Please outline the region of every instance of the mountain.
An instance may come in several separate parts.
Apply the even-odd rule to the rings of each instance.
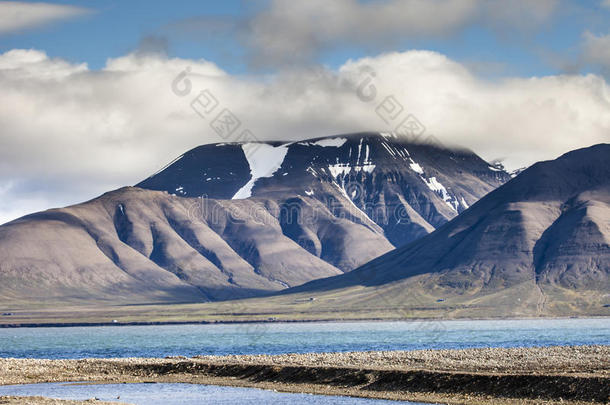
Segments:
[[[450,149],[439,145],[411,143],[391,133],[360,133],[292,142],[252,143],[224,143],[200,146],[182,155],[158,173],[139,183],[137,187],[163,191],[180,196],[222,199],[239,199],[251,197],[261,197],[282,200],[294,197],[290,202],[296,211],[300,210],[300,198],[315,200],[332,210],[346,201],[356,209],[363,222],[377,224],[393,246],[401,246],[431,232],[462,212],[484,195],[510,179],[510,175],[503,170],[492,166],[470,151],[462,149]],[[309,228],[296,226],[286,231],[294,237],[304,237],[308,243],[318,244]]]
[[[491,314],[518,315],[591,313],[607,310],[610,276],[610,144],[602,144],[568,153],[555,160],[535,164],[507,183],[480,200],[458,217],[421,239],[384,255],[347,274],[312,282],[285,292],[315,294],[319,305],[324,305],[324,296],[348,306],[369,307],[410,303],[424,308],[443,307],[446,311],[485,316]]]
[[[509,179],[508,174],[488,164],[472,152],[432,145],[410,144],[390,134],[367,133],[313,139],[300,142],[283,142],[204,145],[187,152],[162,170],[137,185],[110,192],[83,204],[32,214],[0,227],[0,301],[31,304],[96,302],[118,304],[198,302],[248,297],[276,291],[348,272],[384,253],[427,234],[456,216],[483,195]]]
[[[204,206],[198,200],[170,196],[165,193],[133,188],[124,188],[79,205],[30,215],[0,227],[0,272],[2,280],[0,287],[3,296],[8,297],[12,294],[50,298],[50,294],[68,299],[85,300],[89,297],[119,301],[201,301],[239,297],[275,290],[340,273],[338,269],[306,251],[284,235],[277,219],[277,204],[268,200],[247,200],[237,201],[207,200]],[[352,224],[352,232],[365,243],[373,246],[384,238],[369,229]],[[360,244],[353,245],[363,253],[348,249],[346,253],[365,262],[370,257]],[[328,231],[336,234],[339,242],[342,238],[338,231],[347,225],[342,221],[328,224]]]

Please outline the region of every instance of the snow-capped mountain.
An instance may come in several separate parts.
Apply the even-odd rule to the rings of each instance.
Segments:
[[[456,216],[489,192],[509,179],[507,173],[492,166],[470,151],[445,148],[441,146],[409,143],[391,134],[363,133],[291,142],[280,142],[204,145],[187,152],[162,170],[134,187],[127,187],[110,192],[83,204],[29,215],[0,227],[0,300],[18,301],[40,296],[48,302],[195,302],[238,298],[269,293],[347,272],[399,246],[426,235]]]
[[[360,133],[292,142],[248,143],[224,143],[200,146],[184,154],[156,174],[138,184],[137,187],[163,191],[183,197],[204,196],[217,199],[240,199],[252,197],[282,198],[300,197],[318,200],[331,209],[345,201],[352,205],[363,219],[381,227],[389,241],[397,247],[425,235],[462,212],[484,195],[510,179],[506,172],[489,164],[470,151],[450,149],[437,145],[411,143],[391,133]]]

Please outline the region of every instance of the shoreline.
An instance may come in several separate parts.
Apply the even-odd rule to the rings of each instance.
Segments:
[[[408,352],[364,352],[273,355],[196,356],[191,358],[179,357],[160,359],[131,358],[127,359],[42,360],[28,359],[0,359],[0,385],[48,382],[135,383],[174,382],[269,389],[285,392],[305,392],[313,394],[346,396],[454,404],[531,404],[537,403],[596,404],[607,403],[610,399],[610,346],[556,346],[541,348],[435,350],[424,350]]]
[[[383,322],[433,322],[474,321],[501,321],[546,320],[579,319],[610,319],[610,316],[602,315],[590,315],[588,316],[574,316],[508,317],[470,317],[445,319],[433,318],[360,318],[312,319],[281,319],[267,320],[263,319],[245,320],[175,321],[157,321],[109,322],[73,322],[23,323],[2,323],[0,318],[0,329],[39,328],[80,327],[89,327],[112,326],[116,327],[133,326],[197,325],[222,325],[245,324],[281,324],[304,323],[330,323]]]

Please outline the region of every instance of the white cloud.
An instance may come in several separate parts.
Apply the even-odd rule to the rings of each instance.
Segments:
[[[14,49],[0,55],[0,71],[11,76],[14,79],[20,78],[21,79],[33,78],[39,80],[46,78],[53,80],[61,79],[74,74],[87,71],[87,64],[85,63],[75,65],[58,58],[54,59],[50,59],[45,53],[37,50]]]
[[[201,144],[223,141],[209,126],[209,119],[203,119],[191,109],[190,102],[204,89],[209,89],[223,107],[227,107],[260,139],[297,139],[354,131],[391,129],[375,114],[375,108],[387,95],[395,95],[408,112],[417,116],[433,134],[443,141],[470,147],[488,159],[504,157],[510,168],[557,156],[572,149],[610,140],[610,91],[604,79],[595,75],[569,75],[534,78],[511,78],[498,82],[483,81],[462,65],[438,53],[423,51],[393,53],[347,62],[337,72],[322,68],[287,71],[273,75],[233,76],[205,60],[168,59],[162,56],[132,54],[108,61],[103,71],[91,71],[84,65],[48,58],[44,53],[33,50],[14,50],[0,55],[0,145],[0,221],[43,208],[77,202],[117,187],[136,183],[188,149]],[[378,92],[374,101],[365,102],[357,97],[355,89],[367,75],[365,67],[372,68],[376,74],[372,83]],[[189,65],[191,92],[182,97],[172,93],[172,82]]]
[[[0,35],[23,30],[66,19],[77,17],[89,13],[89,10],[85,8],[67,5],[62,5],[46,3],[35,3],[12,1],[0,1]]]
[[[375,1],[349,0],[311,0],[305,1],[271,0],[265,8],[258,9],[252,14],[234,21],[208,17],[190,18],[170,26],[171,28],[208,38],[217,38],[222,32],[231,33],[240,32],[239,38],[246,49],[252,62],[258,66],[300,65],[314,61],[322,53],[349,45],[377,49],[389,49],[398,44],[404,44],[405,39],[440,37],[451,35],[471,25],[482,25],[503,33],[510,32],[511,39],[517,32],[537,29],[552,19],[560,0],[381,0]]]
[[[331,2],[320,0],[297,2],[286,0],[274,0],[269,8],[254,16],[248,25],[247,44],[257,54],[259,63],[307,62],[315,53],[340,43],[373,44],[382,41],[397,41],[403,36],[434,35],[443,35],[461,27],[477,13],[477,0],[392,0],[370,3],[361,3],[356,0],[339,0]]]
[[[343,71],[353,71],[364,65],[371,66],[377,73],[382,94],[396,94],[407,109],[412,112],[425,124],[428,129],[444,142],[467,146],[487,159],[506,157],[507,166],[514,168],[532,163],[538,160],[553,158],[566,151],[595,143],[610,141],[610,89],[604,79],[595,75],[564,75],[535,78],[510,78],[497,82],[489,82],[475,77],[463,66],[439,54],[431,52],[389,53],[376,58],[368,58],[346,64]]]
[[[588,31],[583,34],[583,42],[582,44],[584,60],[588,63],[590,63],[598,65],[605,69],[610,69],[610,35],[602,35],[598,36]]]
[[[485,0],[480,3],[483,10],[482,20],[487,23],[498,29],[510,30],[513,35],[515,30],[522,31],[529,31],[537,28],[549,22],[559,7],[561,1],[557,0],[513,0],[509,1],[503,0]]]
[[[600,4],[602,7],[606,8],[610,8],[610,0],[602,0]]]

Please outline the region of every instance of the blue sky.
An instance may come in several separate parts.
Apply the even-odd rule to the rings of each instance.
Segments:
[[[223,46],[235,47],[233,43],[225,38],[221,47],[214,41],[173,32],[168,26],[174,23],[197,16],[224,17],[230,16],[239,18],[250,12],[254,4],[237,0],[219,1],[198,1],[154,2],[142,0],[103,0],[99,1],[54,1],[48,3],[85,7],[92,11],[89,14],[44,26],[20,31],[1,38],[0,42],[3,51],[18,48],[44,49],[50,57],[60,57],[73,62],[87,62],[90,68],[99,69],[105,65],[107,58],[116,58],[137,49],[143,39],[151,36],[166,39],[169,46],[168,55],[196,59],[200,58],[215,60],[223,58]],[[223,67],[230,71],[244,71],[244,65],[236,60],[229,60]]]
[[[270,2],[233,0],[217,1],[202,1],[186,0],[171,2],[155,2],[140,0],[93,0],[89,1],[55,1],[49,3],[86,7],[91,13],[61,21],[21,30],[0,37],[1,51],[19,48],[44,50],[50,57],[59,57],[72,62],[87,62],[91,69],[99,69],[105,65],[107,58],[116,58],[132,51],[148,38],[167,43],[169,56],[196,59],[201,58],[212,61],[230,73],[245,73],[252,70],[244,56],[243,44],[230,32],[220,35],[213,35],[208,32],[182,32],[175,26],[191,19],[204,18],[214,21],[236,20],[238,24],[267,7]],[[482,21],[474,21],[446,35],[423,37],[399,36],[387,45],[377,43],[372,46],[339,43],[318,54],[314,61],[332,67],[341,66],[348,58],[357,58],[386,51],[403,51],[411,49],[423,49],[437,51],[465,64],[484,75],[492,77],[509,75],[540,76],[558,73],[571,68],[573,60],[577,58],[583,33],[589,31],[598,35],[610,34],[610,7],[603,7],[600,0],[588,0],[580,2],[561,1],[549,20],[540,25],[520,32],[491,26]],[[578,66],[579,71],[591,71],[591,66]]]

